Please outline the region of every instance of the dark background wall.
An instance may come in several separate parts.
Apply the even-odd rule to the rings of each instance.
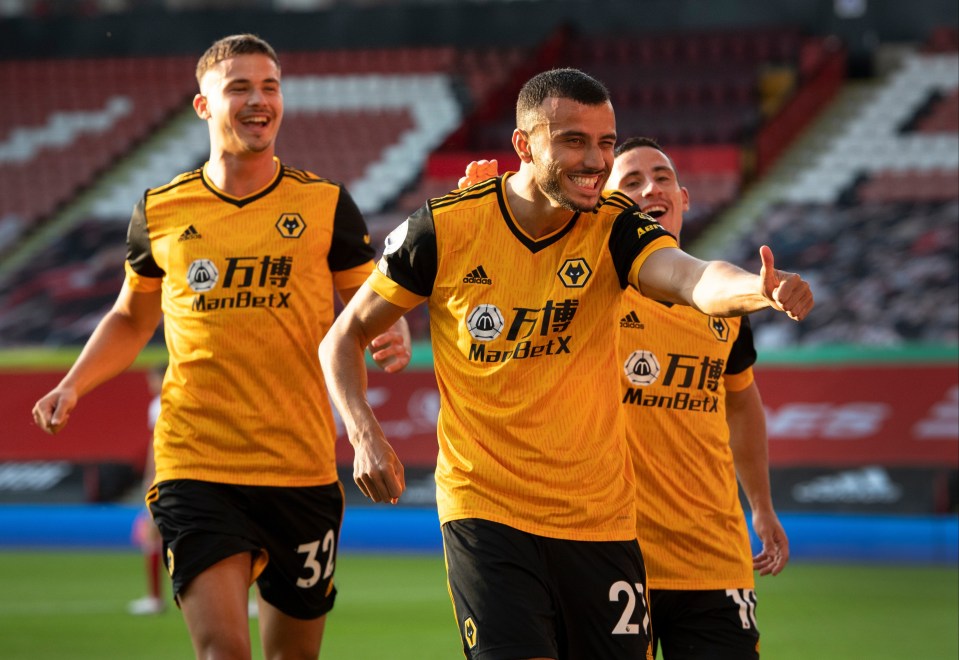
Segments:
[[[954,0],[915,0],[907,4],[894,0],[853,0],[865,10],[859,17],[837,16],[836,4],[849,5],[849,0],[544,0],[537,2],[460,2],[397,4],[375,7],[337,6],[327,10],[303,13],[270,11],[261,9],[176,12],[146,9],[96,16],[67,13],[44,18],[17,18],[0,20],[0,59],[79,56],[197,54],[219,36],[242,31],[256,32],[282,50],[454,44],[462,46],[536,43],[564,23],[587,34],[666,32],[776,25],[796,26],[811,34],[835,34],[844,40],[852,55],[870,50],[879,42],[922,41],[934,26],[958,24],[959,10]]]

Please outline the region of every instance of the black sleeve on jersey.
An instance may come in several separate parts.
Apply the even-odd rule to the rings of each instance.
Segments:
[[[753,334],[751,328],[751,324],[748,316],[742,316],[741,320],[739,332],[731,349],[727,362],[725,372],[731,374],[738,374],[744,371],[755,363],[757,358],[757,353],[754,345]]]
[[[341,186],[336,208],[334,214],[333,231],[331,245],[328,257],[328,264],[332,271],[344,271],[370,261],[374,258],[375,253],[369,241],[369,233],[364,218],[351,196],[345,188]]]
[[[609,237],[609,247],[621,286],[624,290],[629,284],[628,280],[629,272],[635,259],[649,243],[659,238],[670,235],[654,219],[640,211],[635,206],[621,212],[614,222]]]
[[[380,263],[380,270],[385,275],[404,288],[417,295],[428,297],[432,292],[437,273],[437,248],[435,230],[432,213],[428,205],[424,205],[410,216],[405,222],[407,230],[401,244],[394,250],[389,245]]]
[[[130,264],[133,271],[142,276],[154,278],[162,278],[165,274],[155,261],[152,252],[152,248],[147,227],[144,195],[134,209],[128,229],[127,238],[127,260]]]

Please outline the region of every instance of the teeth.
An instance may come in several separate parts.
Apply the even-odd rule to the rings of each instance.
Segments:
[[[577,185],[584,187],[594,188],[598,177],[592,177],[570,176],[571,180]]]

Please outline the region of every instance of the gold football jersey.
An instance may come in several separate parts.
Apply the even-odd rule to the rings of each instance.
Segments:
[[[616,338],[619,304],[628,282],[635,283],[639,267],[654,250],[676,246],[674,239],[619,192],[606,197],[594,212],[577,214],[559,231],[535,241],[515,222],[502,186],[507,175],[431,201],[390,234],[379,268],[369,282],[381,296],[405,307],[428,299],[435,370],[441,401],[438,429],[437,497],[441,522],[472,517],[495,521],[536,535],[573,540],[626,540],[635,538],[634,483],[618,396]]]
[[[742,390],[753,382],[752,366],[756,357],[748,318],[711,318],[689,307],[660,303],[629,292],[624,301],[619,322],[622,401],[636,474],[637,500],[637,533],[645,559],[650,589],[698,589],[753,588],[752,560],[747,528],[740,502],[726,419],[725,392]]]
[[[239,199],[218,190],[199,169],[179,176],[166,186],[148,190],[134,211],[128,235],[127,282],[136,291],[162,290],[165,335],[171,361],[162,392],[161,414],[155,429],[156,480],[193,479],[247,485],[302,486],[336,482],[335,427],[316,350],[334,318],[334,289],[355,288],[365,281],[373,267],[373,253],[363,218],[347,192],[339,185],[277,162],[277,175],[263,190]]]

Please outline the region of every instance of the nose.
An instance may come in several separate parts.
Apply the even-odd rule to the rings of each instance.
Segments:
[[[261,104],[264,98],[264,95],[260,89],[253,86],[247,99],[247,105],[257,105]]]
[[[598,145],[591,145],[586,150],[584,157],[584,167],[596,170],[602,170],[607,169],[607,165],[604,156],[603,148]]]

